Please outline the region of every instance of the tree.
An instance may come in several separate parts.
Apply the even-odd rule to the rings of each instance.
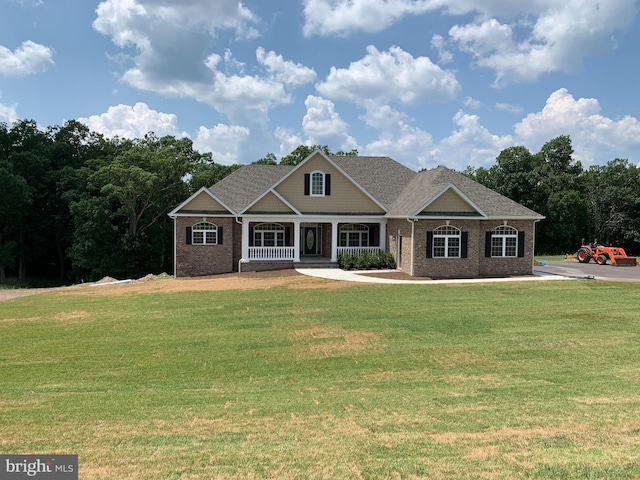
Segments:
[[[87,176],[87,194],[72,204],[75,229],[72,256],[74,263],[91,278],[110,270],[110,275],[123,274],[130,276],[159,272],[167,266],[167,259],[171,258],[172,227],[167,213],[189,195],[188,185],[184,180],[196,164],[202,163],[203,156],[194,150],[190,139],[178,139],[168,136],[159,139],[151,134],[140,140],[117,141],[116,156],[109,162],[96,165],[96,169]],[[100,245],[102,256],[95,255],[95,245]],[[109,242],[104,245],[103,238]]]
[[[591,166],[586,175],[586,180],[590,210],[590,227],[587,234],[591,239],[596,238],[602,243],[619,245],[631,250],[637,250],[636,246],[640,239],[640,169],[623,159],[615,159],[602,166]]]
[[[266,153],[268,154],[264,157],[260,159],[253,162],[252,163],[252,164],[261,165],[277,165],[277,159],[274,153]]]
[[[316,150],[321,150],[327,155],[333,155],[329,150],[328,146],[312,145],[313,146],[302,145],[298,145],[289,155],[282,157],[280,164],[283,165],[291,165],[293,166],[298,164],[301,162]]]
[[[13,173],[12,165],[7,160],[0,160],[0,191],[3,193],[0,196],[0,284],[5,282],[7,267],[12,267],[16,264],[17,246],[16,235],[19,230],[19,226],[21,222],[21,217],[31,201],[28,186],[25,180],[20,176]]]

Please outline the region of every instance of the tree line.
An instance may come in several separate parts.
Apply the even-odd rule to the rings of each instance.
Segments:
[[[624,247],[629,252],[638,253],[640,240],[640,169],[625,159],[616,158],[603,165],[594,165],[585,170],[580,162],[574,160],[571,138],[563,135],[555,138],[544,144],[539,152],[533,153],[523,146],[510,147],[500,152],[494,165],[489,168],[467,168],[463,173],[490,188],[545,216],[536,228],[536,253],[559,254],[576,252],[583,240],[596,240],[600,243]]]
[[[211,186],[241,166],[216,165],[209,153],[196,152],[190,139],[150,134],[140,139],[106,138],[74,120],[42,131],[33,120],[20,120],[10,127],[0,123],[0,283],[9,275],[24,282],[39,278],[53,278],[60,284],[96,280],[108,275],[118,278],[137,278],[150,273],[171,272],[173,263],[173,223],[166,214],[203,186]],[[464,174],[548,217],[538,227],[537,252],[558,253],[577,250],[580,237],[597,237],[603,242],[614,242],[635,251],[640,238],[640,184],[637,168],[625,160],[616,159],[603,166],[595,166],[586,171],[573,159],[570,138],[563,136],[548,142],[539,153],[533,154],[523,147],[511,147],[501,152],[494,166],[487,168],[467,168]],[[316,149],[332,154],[326,145],[301,145],[281,159],[279,164],[296,165]],[[278,164],[274,153],[252,163],[261,164]],[[358,155],[357,150],[335,154]]]

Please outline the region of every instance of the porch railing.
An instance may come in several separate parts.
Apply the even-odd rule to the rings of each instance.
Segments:
[[[249,260],[294,260],[295,252],[295,247],[249,247]]]
[[[360,255],[365,252],[372,254],[381,251],[380,247],[338,247],[337,252],[338,256],[345,252],[349,253],[351,255]]]

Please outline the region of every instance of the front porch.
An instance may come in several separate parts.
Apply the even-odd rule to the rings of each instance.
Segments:
[[[279,221],[275,219],[269,221],[242,219],[242,257],[239,263],[260,262],[290,262],[294,263],[311,262],[327,262],[336,264],[341,254],[346,252],[352,255],[357,255],[365,252],[372,253],[385,250],[386,221],[371,222],[370,218],[359,222],[340,220],[311,222],[293,221]]]

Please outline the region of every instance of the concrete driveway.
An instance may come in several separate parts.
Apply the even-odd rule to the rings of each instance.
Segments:
[[[534,266],[534,273],[538,275],[546,275],[561,276],[573,278],[593,278],[599,280],[632,281],[640,282],[640,266],[633,267],[629,266],[621,267],[613,266],[609,264],[605,265],[599,265],[593,262],[584,265],[576,260],[567,260],[565,261],[557,261],[543,262],[547,265]]]

